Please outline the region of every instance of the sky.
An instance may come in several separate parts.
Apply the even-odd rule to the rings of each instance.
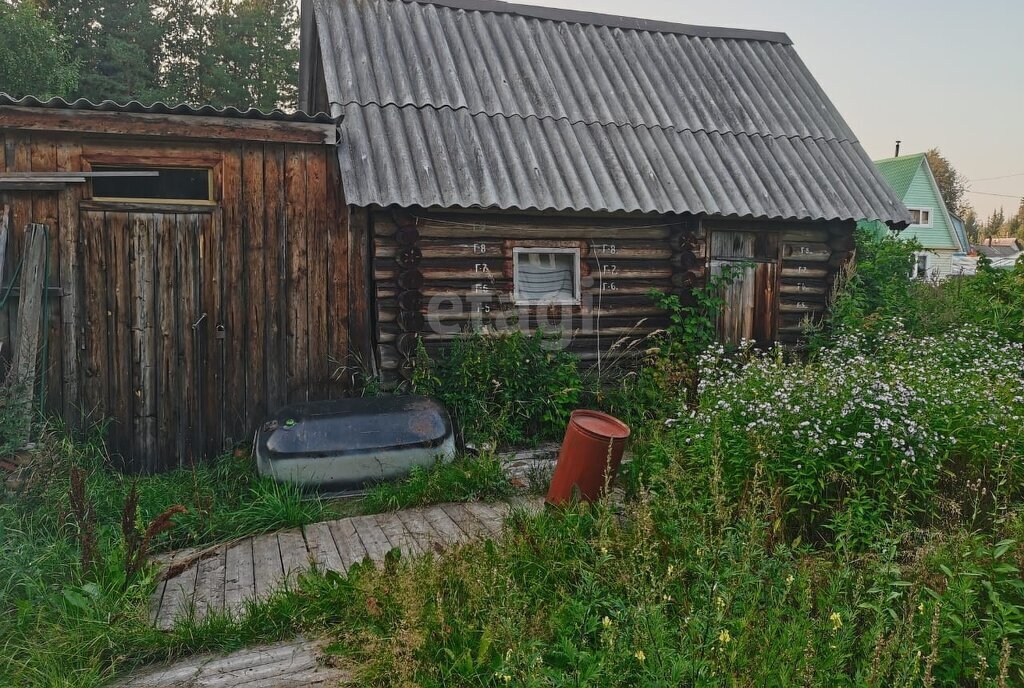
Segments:
[[[901,153],[916,153],[936,146],[971,183],[970,201],[982,219],[1000,206],[1014,213],[1024,192],[1024,0],[688,0],[515,0],[526,3],[697,24],[787,32],[803,59],[873,159],[892,157],[896,138],[902,140]]]

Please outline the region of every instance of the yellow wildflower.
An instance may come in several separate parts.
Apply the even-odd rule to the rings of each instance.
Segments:
[[[608,552],[608,551],[607,547],[603,547],[603,545],[600,549],[600,551],[603,556],[607,556]]]
[[[833,630],[837,630],[843,626],[841,615],[837,612],[832,612],[829,617],[829,621],[833,624],[832,625]]]
[[[634,657],[641,663],[645,661],[646,657],[645,653],[641,650],[637,650],[634,654]]]
[[[794,581],[795,580],[793,575],[789,574],[785,580],[786,584],[788,585],[792,585]]]
[[[669,564],[667,570],[667,575],[670,576],[673,574],[674,570],[674,566],[671,564]]]
[[[727,629],[723,629],[720,633],[718,637],[719,642],[724,646],[732,641],[731,635]]]
[[[716,606],[720,612],[722,610],[725,608],[725,601],[723,597],[717,596],[715,602]]]
[[[669,595],[665,594],[663,594],[662,598],[664,602],[671,602],[673,598]]]
[[[612,625],[612,621],[608,616],[604,616],[602,619],[602,626],[607,629],[611,627]]]
[[[923,602],[918,605],[917,609],[918,613],[924,614],[925,608]]]

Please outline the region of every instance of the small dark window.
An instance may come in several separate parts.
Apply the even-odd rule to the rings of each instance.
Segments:
[[[128,172],[155,171],[159,176],[99,176],[92,179],[94,199],[120,200],[125,199],[156,202],[212,202],[212,173],[211,169],[195,168],[103,166],[94,164],[92,172]]]

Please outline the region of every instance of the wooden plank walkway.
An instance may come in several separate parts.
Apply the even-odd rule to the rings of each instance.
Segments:
[[[140,670],[114,684],[118,688],[229,688],[244,686],[248,688],[279,688],[334,687],[351,684],[352,679],[348,672],[324,664],[320,661],[321,647],[318,642],[310,642],[300,637],[291,641],[248,648],[225,655],[200,655]]]
[[[500,536],[505,518],[514,506],[537,512],[543,505],[540,497],[518,497],[507,503],[450,503],[389,513],[351,517],[237,540],[201,551],[185,550],[160,557],[160,563],[170,569],[171,575],[158,585],[150,600],[150,616],[157,628],[168,630],[180,618],[190,615],[199,620],[211,613],[226,613],[236,617],[244,612],[248,601],[265,599],[284,586],[294,583],[299,575],[312,567],[344,573],[353,565],[367,558],[379,565],[392,549],[399,549],[404,557],[414,557],[430,552],[441,553],[457,544]]]

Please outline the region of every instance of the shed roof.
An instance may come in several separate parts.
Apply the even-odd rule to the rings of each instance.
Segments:
[[[19,98],[0,92],[0,106],[25,107],[87,111],[147,114],[200,116],[284,122],[332,124],[337,120],[326,113],[308,114],[304,112],[286,112],[277,109],[267,112],[255,108],[239,109],[235,107],[216,107],[212,105],[204,105],[196,107],[184,104],[171,105],[160,102],[146,105],[138,101],[123,103],[107,100],[95,102],[84,98],[68,101],[59,97],[44,99],[29,95]]]
[[[481,0],[311,0],[332,113],[345,116],[339,153],[346,194],[351,203],[550,210],[702,213],[738,217],[813,219],[876,219],[899,223],[910,221],[901,201],[884,182],[850,130],[796,54],[785,34],[682,25]]]

